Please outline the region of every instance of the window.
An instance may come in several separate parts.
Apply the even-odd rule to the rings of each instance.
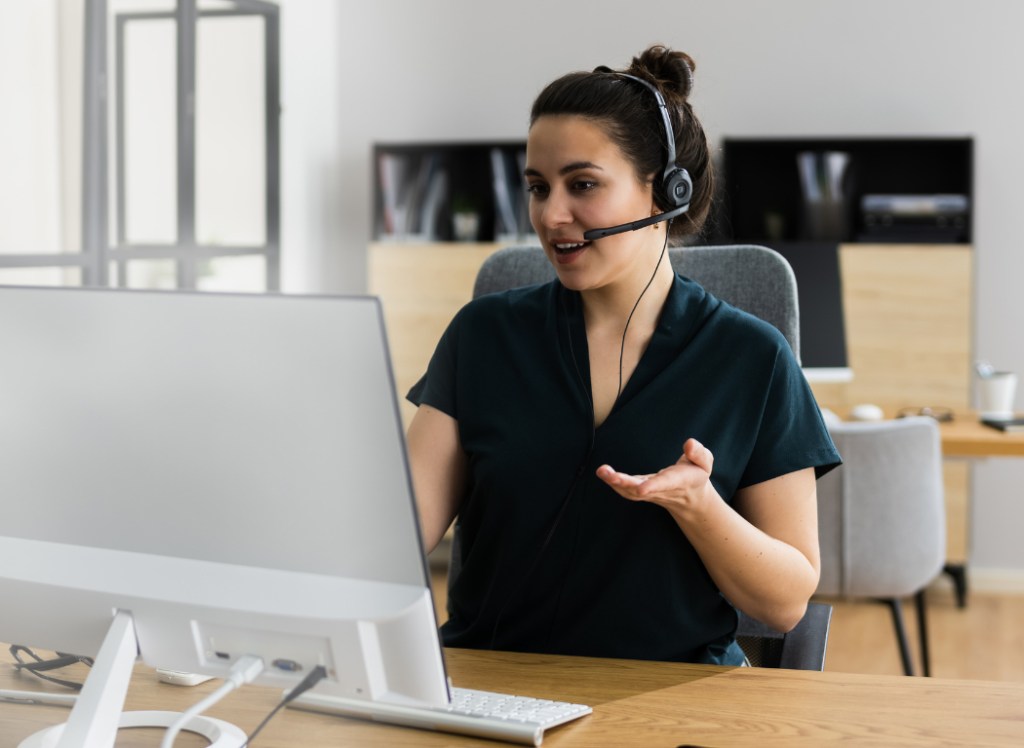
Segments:
[[[0,235],[0,283],[78,284],[123,287],[247,291],[279,289],[279,16],[276,4],[253,0],[83,0],[83,5],[24,3],[25,10],[2,9],[1,27],[20,21],[25,48],[34,56],[17,96],[29,101],[19,133],[26,141],[20,179],[13,177],[0,185],[0,200],[16,189],[30,189],[32,209],[12,223],[18,228]]]

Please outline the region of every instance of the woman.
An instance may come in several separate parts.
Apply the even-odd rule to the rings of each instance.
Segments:
[[[449,590],[449,621],[441,628],[445,645],[730,664],[744,662],[734,638],[737,608],[783,631],[801,619],[819,576],[815,478],[840,462],[812,396],[785,339],[774,328],[718,300],[673,271],[665,255],[669,237],[698,233],[713,200],[713,174],[706,138],[688,103],[694,64],[685,53],[652,46],[620,74],[605,68],[558,78],[539,95],[532,109],[525,171],[532,223],[558,278],[553,283],[479,298],[460,311],[438,345],[425,376],[409,394],[419,408],[409,428],[408,444],[425,545],[432,550],[457,515],[461,540],[459,571]],[[682,214],[676,222],[655,219],[634,230],[587,233],[667,213]],[[667,196],[663,180],[678,167],[686,170],[684,187]]]

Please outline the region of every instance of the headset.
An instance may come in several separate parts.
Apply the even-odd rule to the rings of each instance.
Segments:
[[[660,91],[646,80],[602,66],[595,69],[595,72],[607,73],[638,82],[655,96],[666,135],[667,152],[666,165],[660,177],[654,179],[654,189],[656,198],[660,204],[668,206],[667,211],[636,221],[605,228],[592,229],[585,232],[583,237],[586,242],[646,227],[662,221],[670,220],[686,212],[689,207],[693,191],[692,181],[687,170],[676,165],[675,135],[671,123],[666,102]]]

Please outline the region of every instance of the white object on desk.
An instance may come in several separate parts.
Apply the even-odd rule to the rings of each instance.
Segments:
[[[546,730],[569,722],[592,713],[592,708],[586,705],[470,689],[452,688],[452,704],[445,707],[405,704],[389,704],[310,693],[303,694],[288,705],[295,708],[324,713],[358,717],[381,722],[483,737],[528,745],[541,746]]]
[[[880,421],[884,419],[884,412],[879,406],[869,403],[863,403],[853,406],[849,414],[850,420],[857,421]]]
[[[997,420],[1009,419],[1014,416],[1014,403],[1018,378],[1014,372],[994,371],[985,376],[979,376],[978,382],[979,414],[981,418]]]
[[[156,672],[159,681],[173,685],[182,686],[195,686],[213,679],[213,676],[182,671],[171,670],[157,667]]]
[[[0,702],[29,705],[47,705],[73,707],[77,699],[77,694],[68,694],[47,692],[27,691],[0,689]]]

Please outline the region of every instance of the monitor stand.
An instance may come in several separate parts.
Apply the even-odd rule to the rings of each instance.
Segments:
[[[177,712],[157,711],[122,712],[133,668],[138,655],[138,645],[131,613],[118,610],[67,722],[47,728],[28,737],[19,744],[20,748],[113,748],[119,728],[168,727],[181,715]],[[211,748],[241,748],[246,742],[246,734],[234,724],[207,717],[195,717],[181,729],[199,734],[211,741]]]

